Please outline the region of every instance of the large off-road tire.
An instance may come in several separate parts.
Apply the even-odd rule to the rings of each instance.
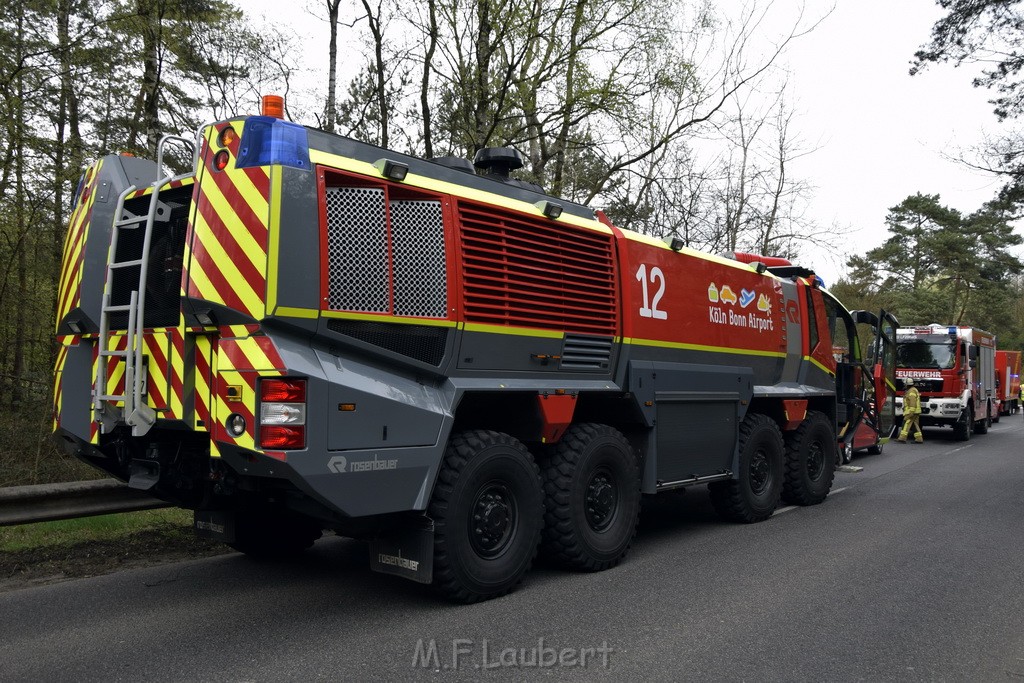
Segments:
[[[992,420],[990,404],[986,403],[984,409],[986,413],[984,418],[974,423],[974,432],[980,435],[987,434],[992,424]]]
[[[546,557],[565,567],[585,571],[600,571],[616,565],[626,556],[636,532],[641,500],[639,463],[633,448],[618,430],[602,424],[579,424],[571,426],[557,445],[552,448],[543,464],[542,474],[545,496],[545,526],[541,550]]]
[[[824,413],[808,411],[803,422],[785,437],[785,469],[782,499],[788,503],[805,506],[821,503],[828,495],[834,478],[836,439],[831,420]]]
[[[470,603],[505,595],[519,584],[531,566],[537,552],[543,523],[543,498],[539,470],[531,455],[519,441],[504,433],[478,430],[452,435],[428,510],[435,524],[434,585],[441,594],[455,601]]]
[[[974,415],[972,406],[968,406],[968,408],[961,413],[961,416],[953,426],[954,436],[957,441],[966,441],[970,440],[973,432],[973,427]]]
[[[763,521],[771,516],[778,505],[783,487],[784,445],[782,435],[774,421],[760,414],[750,412],[740,425],[739,468],[737,480],[709,484],[710,500],[720,516],[729,521],[748,523]]]
[[[322,527],[314,521],[285,511],[271,510],[252,510],[238,512],[235,517],[235,541],[227,544],[234,549],[252,557],[260,559],[280,559],[297,556],[310,547],[322,534]]]

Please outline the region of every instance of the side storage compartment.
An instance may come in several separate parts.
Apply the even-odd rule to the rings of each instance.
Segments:
[[[657,362],[645,363],[635,362],[630,365],[630,387],[643,405],[653,402],[654,432],[653,447],[645,462],[644,490],[667,488],[694,483],[710,478],[722,477],[735,470],[738,428],[753,394],[753,371],[746,367]]]

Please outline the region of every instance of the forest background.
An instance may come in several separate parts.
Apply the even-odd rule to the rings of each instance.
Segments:
[[[968,213],[942,204],[941,188],[909,196],[890,210],[885,220],[888,236],[881,246],[856,255],[839,229],[813,220],[814,180],[795,176],[792,162],[815,151],[802,137],[782,58],[790,44],[813,31],[825,14],[802,14],[783,30],[770,24],[771,1],[723,14],[711,0],[365,0],[311,0],[310,9],[331,27],[322,51],[329,77],[312,88],[298,88],[301,36],[267,26],[238,4],[220,0],[11,0],[0,7],[0,411],[0,486],[88,477],[92,472],[60,453],[51,442],[55,292],[71,200],[84,165],[110,152],[152,157],[161,134],[189,135],[202,123],[257,111],[262,93],[286,94],[290,120],[428,158],[451,155],[470,159],[482,147],[511,145],[529,160],[519,175],[555,194],[602,209],[621,227],[661,237],[671,235],[710,253],[745,251],[799,258],[811,247],[851,253],[846,276],[829,287],[849,308],[891,309],[904,324],[963,323],[996,332],[1001,348],[1024,348],[1024,265],[1013,253],[1022,240],[1014,229],[1024,198],[1021,68],[1024,64],[1024,20],[1018,0],[936,0],[944,13],[912,59],[914,72],[940,63],[969,64],[977,87],[988,89],[1000,134],[986,139],[964,162],[999,179],[999,192]],[[342,43],[341,32],[359,39]]]

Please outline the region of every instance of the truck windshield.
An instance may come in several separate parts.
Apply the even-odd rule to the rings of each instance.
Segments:
[[[929,368],[948,369],[956,366],[956,341],[931,341],[920,339],[912,340],[899,340],[897,351],[897,368]]]

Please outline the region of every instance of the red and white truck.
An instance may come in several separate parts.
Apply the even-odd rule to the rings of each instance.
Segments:
[[[996,422],[999,416],[1015,414],[1020,410],[1021,404],[1020,398],[1021,386],[1020,378],[1021,364],[1021,351],[997,350],[995,355],[997,391],[1000,403]]]
[[[897,329],[897,414],[902,416],[902,397],[905,381],[911,377],[920,391],[922,409],[921,426],[951,426],[958,440],[969,440],[973,433],[984,434],[998,414],[998,397],[996,389],[996,337],[992,334],[970,326],[930,325]]]

